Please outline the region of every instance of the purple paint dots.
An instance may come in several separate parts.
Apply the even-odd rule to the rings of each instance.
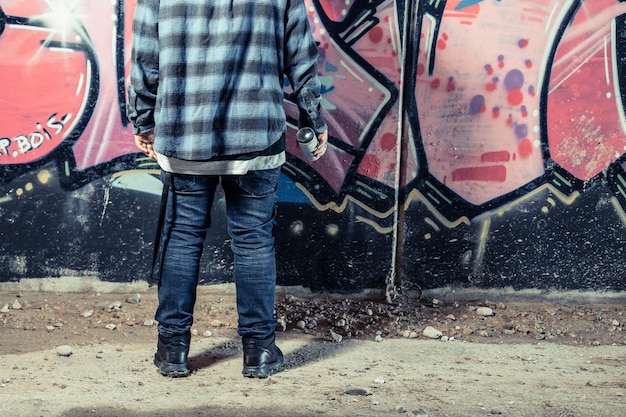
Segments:
[[[519,89],[523,86],[524,82],[524,74],[519,70],[515,69],[508,72],[504,80],[504,85],[507,91],[510,91],[515,89]]]
[[[474,115],[485,111],[485,100],[484,96],[480,95],[476,95],[478,96],[473,97],[470,103],[469,108],[469,113],[470,115]]]
[[[520,109],[521,113],[523,117],[527,117],[528,115],[528,111],[526,106],[524,105],[522,105]]]
[[[519,139],[523,139],[527,137],[528,133],[528,126],[525,124],[520,124],[514,127],[516,128],[514,129],[516,137]]]
[[[499,55],[497,59],[498,59],[498,68],[503,69],[505,65],[504,57],[503,55]]]

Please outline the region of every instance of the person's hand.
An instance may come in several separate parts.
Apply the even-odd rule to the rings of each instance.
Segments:
[[[154,130],[134,135],[135,143],[137,147],[142,152],[147,156],[151,158],[156,161],[157,159],[157,155],[153,148],[154,138]]]
[[[317,146],[312,153],[316,158],[318,158],[324,155],[327,149],[328,141],[328,130],[325,131],[317,134],[318,145]]]

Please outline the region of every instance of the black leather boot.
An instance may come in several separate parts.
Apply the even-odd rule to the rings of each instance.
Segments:
[[[274,335],[266,339],[243,338],[244,363],[242,372],[245,377],[258,378],[266,378],[280,370],[284,363],[284,357],[282,352],[275,344],[275,338]]]
[[[160,335],[158,337],[157,351],[154,358],[154,363],[162,375],[170,377],[185,377],[189,375],[189,371],[187,367],[187,359],[189,351],[191,335],[189,333],[168,338]]]

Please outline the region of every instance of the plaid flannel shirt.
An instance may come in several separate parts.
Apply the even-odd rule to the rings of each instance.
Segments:
[[[288,79],[292,89],[292,98],[300,110],[300,125],[308,125],[319,133],[327,129],[321,113],[320,84],[317,75],[318,50],[309,26],[306,9],[302,0],[138,0],[134,16],[128,115],[137,134],[155,129],[155,150],[160,154],[185,160],[209,160],[262,151],[279,141],[286,128],[283,100],[284,76]]]

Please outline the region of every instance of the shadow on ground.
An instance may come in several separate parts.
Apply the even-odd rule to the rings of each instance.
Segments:
[[[341,351],[348,349],[354,344],[349,339],[341,343],[335,343],[320,339],[311,341],[307,344],[291,352],[285,354],[285,364],[282,370],[292,370],[330,357]],[[232,339],[221,344],[210,348],[189,357],[188,367],[192,373],[199,370],[211,367],[219,362],[242,356],[242,351],[240,339]],[[277,339],[277,345],[281,347],[281,339]]]

